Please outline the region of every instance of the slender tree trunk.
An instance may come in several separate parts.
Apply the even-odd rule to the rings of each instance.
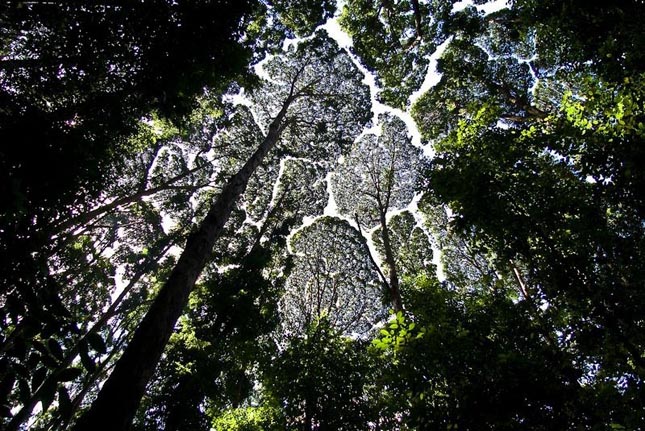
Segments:
[[[187,304],[189,295],[206,264],[213,247],[232,211],[236,202],[245,190],[250,177],[277,141],[284,127],[283,121],[293,97],[289,96],[283,105],[282,110],[271,124],[267,135],[257,150],[240,170],[225,185],[220,195],[213,204],[198,230],[189,237],[185,247],[175,267],[133,335],[132,339],[89,410],[79,420],[73,431],[108,429],[112,431],[123,431],[129,428],[149,380],[152,376],[177,321]]]
[[[522,276],[518,268],[513,260],[509,260],[509,262],[518,285],[518,287],[522,297],[526,300],[534,304],[533,299],[529,292]]]
[[[264,219],[264,221],[255,237],[254,241],[246,254],[247,257],[249,255],[259,248],[262,238],[269,228],[270,220],[277,211],[281,206],[282,202],[286,196],[288,192],[284,192],[279,198],[276,203],[272,205]]]
[[[190,170],[180,174],[170,179],[158,186],[147,189],[141,190],[136,193],[116,199],[108,204],[96,208],[78,215],[78,216],[70,218],[63,222],[53,227],[51,234],[58,234],[74,226],[85,224],[99,216],[107,213],[119,207],[131,204],[140,200],[144,197],[152,195],[164,190],[170,189],[174,183],[203,168],[203,166],[199,166]]]
[[[388,293],[390,291],[390,287],[387,279],[383,273],[380,267],[376,261],[367,243],[367,240],[363,234],[359,220],[358,215],[354,213],[354,219],[359,231],[360,236],[362,239],[368,256],[374,268],[380,277],[382,282],[387,289]]]
[[[418,0],[412,0],[411,2],[414,14],[415,20],[415,28],[417,36],[417,39],[421,39],[424,35],[423,33],[422,22],[422,18],[420,6]]]
[[[104,360],[99,363],[96,369],[82,384],[82,388],[74,397],[71,401],[71,408],[66,416],[59,415],[52,420],[48,428],[48,431],[54,431],[64,429],[66,429],[75,414],[81,406],[84,399],[92,388],[109,370],[112,364],[112,360],[125,342],[120,341]]]
[[[389,284],[391,300],[394,311],[398,312],[403,310],[399,286],[398,274],[396,269],[396,265],[390,239],[386,221],[386,215],[384,210],[379,209],[379,215],[381,227],[381,236],[385,253],[385,261],[388,268]]]
[[[305,414],[303,426],[303,430],[306,431],[313,431],[312,410],[311,401],[308,397],[305,400]]]
[[[73,347],[66,351],[65,357],[61,361],[58,366],[34,391],[30,398],[14,416],[5,429],[5,431],[13,431],[18,430],[21,425],[28,420],[33,410],[40,400],[44,391],[52,385],[56,385],[59,377],[62,372],[72,365],[73,361],[78,355],[81,349],[81,345],[86,342],[89,335],[97,332],[115,315],[118,308],[127,295],[138,282],[168,250],[172,244],[172,237],[168,237],[163,245],[160,253],[154,257],[147,260],[143,267],[138,270],[125,288],[96,323],[79,339]]]

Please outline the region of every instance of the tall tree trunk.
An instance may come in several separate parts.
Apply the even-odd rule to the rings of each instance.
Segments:
[[[368,245],[366,237],[363,234],[360,222],[357,213],[354,214],[354,219],[359,231],[360,237],[362,238],[366,251],[371,263],[378,274],[383,284],[387,289],[388,293],[391,290],[387,279],[383,273],[379,265],[373,255]]]
[[[169,236],[164,242],[159,253],[153,256],[148,258],[142,267],[135,274],[119,295],[97,322],[77,341],[75,345],[65,352],[65,356],[47,378],[37,387],[32,388],[34,391],[30,398],[25,402],[23,406],[13,417],[5,429],[5,431],[17,431],[21,425],[28,420],[33,410],[41,399],[45,390],[52,385],[57,385],[62,372],[72,365],[73,361],[77,358],[83,343],[87,343],[90,334],[97,333],[116,313],[118,308],[129,293],[144,275],[155,266],[173,244],[173,236]]]
[[[396,269],[396,265],[387,226],[385,210],[379,208],[379,216],[381,227],[381,236],[385,253],[385,261],[388,268],[390,294],[392,306],[396,312],[403,310],[399,286],[398,274]]]
[[[73,417],[80,408],[84,399],[93,387],[106,375],[110,368],[112,363],[112,360],[124,343],[124,341],[120,340],[112,351],[108,355],[108,356],[98,363],[95,371],[91,373],[81,384],[81,389],[74,397],[71,401],[71,407],[67,414],[63,416],[62,412],[51,420],[47,430],[52,431],[66,429]]]
[[[312,403],[311,399],[308,396],[305,400],[305,414],[303,426],[303,430],[306,431],[313,431],[313,413],[312,411],[313,409],[311,405]]]
[[[58,234],[72,227],[85,224],[101,215],[105,214],[119,207],[131,204],[139,201],[143,198],[157,193],[172,188],[172,184],[186,177],[195,172],[204,168],[204,166],[198,166],[169,179],[162,184],[158,186],[147,189],[143,189],[131,195],[120,197],[107,204],[101,206],[68,219],[53,227],[50,233],[51,235]]]
[[[145,316],[137,328],[129,344],[89,410],[79,420],[72,430],[76,431],[106,429],[113,431],[127,430],[130,426],[146,387],[159,361],[176,323],[188,301],[189,295],[206,264],[213,247],[232,211],[236,202],[246,189],[249,179],[269,151],[273,148],[285,126],[283,121],[293,97],[289,96],[284,103],[282,109],[271,124],[267,135],[259,147],[242,168],[225,185],[220,195],[214,203],[197,231],[188,238],[185,248],[176,265]]]
[[[418,0],[412,0],[411,2],[413,11],[414,13],[415,21],[415,25],[416,35],[417,39],[421,39],[424,35],[423,33],[422,22],[422,17],[421,12],[420,5]]]

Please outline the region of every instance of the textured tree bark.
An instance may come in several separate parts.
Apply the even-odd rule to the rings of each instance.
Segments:
[[[411,1],[415,19],[415,26],[417,37],[417,39],[421,39],[424,35],[423,33],[422,22],[422,18],[420,6],[418,0],[413,0]]]
[[[363,240],[364,245],[368,256],[374,268],[380,277],[382,282],[389,292],[390,291],[390,287],[387,279],[381,270],[380,266],[376,261],[367,243],[367,241],[362,231],[360,222],[357,213],[354,214],[354,219],[359,231],[360,235]]]
[[[135,332],[129,344],[89,410],[82,416],[74,427],[73,431],[108,429],[112,431],[124,431],[129,428],[133,419],[148,382],[152,375],[179,318],[188,301],[189,295],[206,264],[213,247],[231,213],[233,207],[246,188],[250,177],[266,155],[276,143],[284,127],[283,121],[290,103],[293,99],[289,97],[284,103],[281,111],[271,124],[267,135],[259,147],[246,163],[228,182],[211,208],[197,231],[188,238],[185,248],[172,272]]]
[[[379,215],[381,227],[381,236],[385,253],[385,260],[388,267],[389,285],[391,300],[394,311],[403,311],[402,303],[399,286],[398,273],[397,273],[395,261],[386,221],[386,215],[384,210],[380,209],[379,211]]]
[[[61,233],[66,230],[75,226],[84,224],[119,207],[139,201],[143,198],[171,188],[172,184],[203,168],[203,166],[199,166],[190,170],[180,174],[170,179],[158,186],[141,190],[136,193],[116,199],[109,203],[71,218],[61,223],[53,228],[50,233],[52,235]]]
[[[172,244],[171,237],[169,237],[158,254],[153,257],[148,259],[146,264],[139,270],[135,274],[128,284],[97,322],[78,340],[74,346],[65,352],[65,356],[51,373],[39,386],[32,388],[34,391],[29,400],[24,403],[22,407],[13,417],[6,427],[4,431],[15,431],[28,420],[32,412],[42,397],[43,393],[47,387],[57,384],[59,377],[64,370],[71,366],[81,350],[81,344],[87,342],[86,340],[91,333],[96,333],[115,315],[118,308],[128,294],[149,269],[166,253]]]

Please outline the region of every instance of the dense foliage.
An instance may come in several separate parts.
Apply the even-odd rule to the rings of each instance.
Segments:
[[[439,0],[346,0],[339,9],[332,1],[114,0],[4,2],[0,8],[0,419],[2,429],[269,430],[637,430],[645,425],[645,136],[645,4],[639,1],[516,0],[501,4]],[[353,39],[345,50],[326,31],[338,25]]]

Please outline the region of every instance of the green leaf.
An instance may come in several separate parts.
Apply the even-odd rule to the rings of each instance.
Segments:
[[[24,404],[30,399],[31,395],[31,389],[28,381],[25,379],[20,378],[18,381],[18,394],[20,402]]]
[[[87,334],[87,340],[89,344],[94,350],[100,354],[106,354],[107,350],[105,343],[101,336],[95,332],[91,332]]]
[[[44,354],[41,359],[42,359],[43,364],[50,368],[57,368],[59,365],[55,358],[51,357],[53,356],[49,354]]]
[[[54,399],[56,392],[57,387],[56,382],[51,381],[44,387],[41,393],[40,399],[42,406],[43,412],[47,410],[50,406]]]
[[[26,368],[27,366],[30,370],[31,369],[35,368],[41,361],[41,356],[40,354],[36,352],[32,352],[28,357],[26,363],[25,361]],[[26,375],[28,376],[29,372],[28,373],[28,369]]]
[[[35,389],[42,384],[42,383],[45,379],[47,374],[47,368],[43,366],[43,367],[38,368],[34,373],[31,380],[31,387]]]
[[[62,385],[58,390],[58,395],[59,411],[62,417],[67,419],[72,415],[73,409],[72,403],[67,388]]]
[[[91,359],[87,351],[85,351],[81,350],[80,354],[81,362],[84,368],[89,372],[93,372],[96,370],[96,366],[95,362]]]
[[[57,379],[60,382],[64,382],[71,381],[75,379],[80,376],[83,372],[83,370],[79,368],[73,367],[72,368],[68,368],[64,370],[63,370],[58,374]]]
[[[32,345],[41,355],[45,356],[49,355],[49,351],[42,342],[41,342],[37,340],[31,340]]]
[[[48,339],[48,344],[49,350],[54,357],[59,360],[63,360],[64,354],[62,348],[58,342],[58,341],[52,338]]]
[[[40,322],[32,316],[26,315],[22,321],[23,329],[23,335],[30,338],[36,336],[40,331],[42,326]]]
[[[372,341],[372,345],[376,348],[382,350],[386,350],[387,348],[387,344],[386,344],[381,341],[377,339]]]

